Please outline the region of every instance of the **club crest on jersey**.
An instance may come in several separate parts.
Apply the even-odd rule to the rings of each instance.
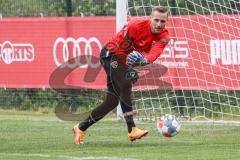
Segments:
[[[110,63],[111,67],[115,69],[118,67],[118,62],[116,61],[114,61]]]
[[[153,46],[156,42],[154,39],[152,42],[152,44]]]
[[[142,40],[141,38],[141,40],[138,45],[140,46],[144,46],[146,43],[143,38]]]

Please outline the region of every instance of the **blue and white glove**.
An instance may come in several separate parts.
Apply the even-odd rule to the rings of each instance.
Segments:
[[[127,56],[126,64],[130,67],[143,66],[149,64],[148,60],[140,53],[136,51],[134,51]]]

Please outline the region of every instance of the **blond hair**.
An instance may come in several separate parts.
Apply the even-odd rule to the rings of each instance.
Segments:
[[[162,13],[168,13],[169,12],[168,7],[162,6],[156,6],[152,9],[152,13],[155,11]]]

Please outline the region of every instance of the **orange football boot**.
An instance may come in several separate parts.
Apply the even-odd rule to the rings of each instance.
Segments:
[[[73,130],[74,136],[74,144],[79,145],[80,144],[84,144],[83,138],[84,140],[84,134],[85,136],[84,132],[79,129],[78,124],[74,126],[72,130]]]
[[[128,134],[128,137],[130,141],[135,141],[136,139],[140,139],[148,134],[148,131],[146,130],[142,130],[136,127],[132,127],[132,129],[131,133]]]

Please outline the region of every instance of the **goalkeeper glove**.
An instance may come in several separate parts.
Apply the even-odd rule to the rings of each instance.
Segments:
[[[126,64],[131,67],[142,66],[149,64],[148,60],[140,53],[136,51],[134,51],[127,56]]]

